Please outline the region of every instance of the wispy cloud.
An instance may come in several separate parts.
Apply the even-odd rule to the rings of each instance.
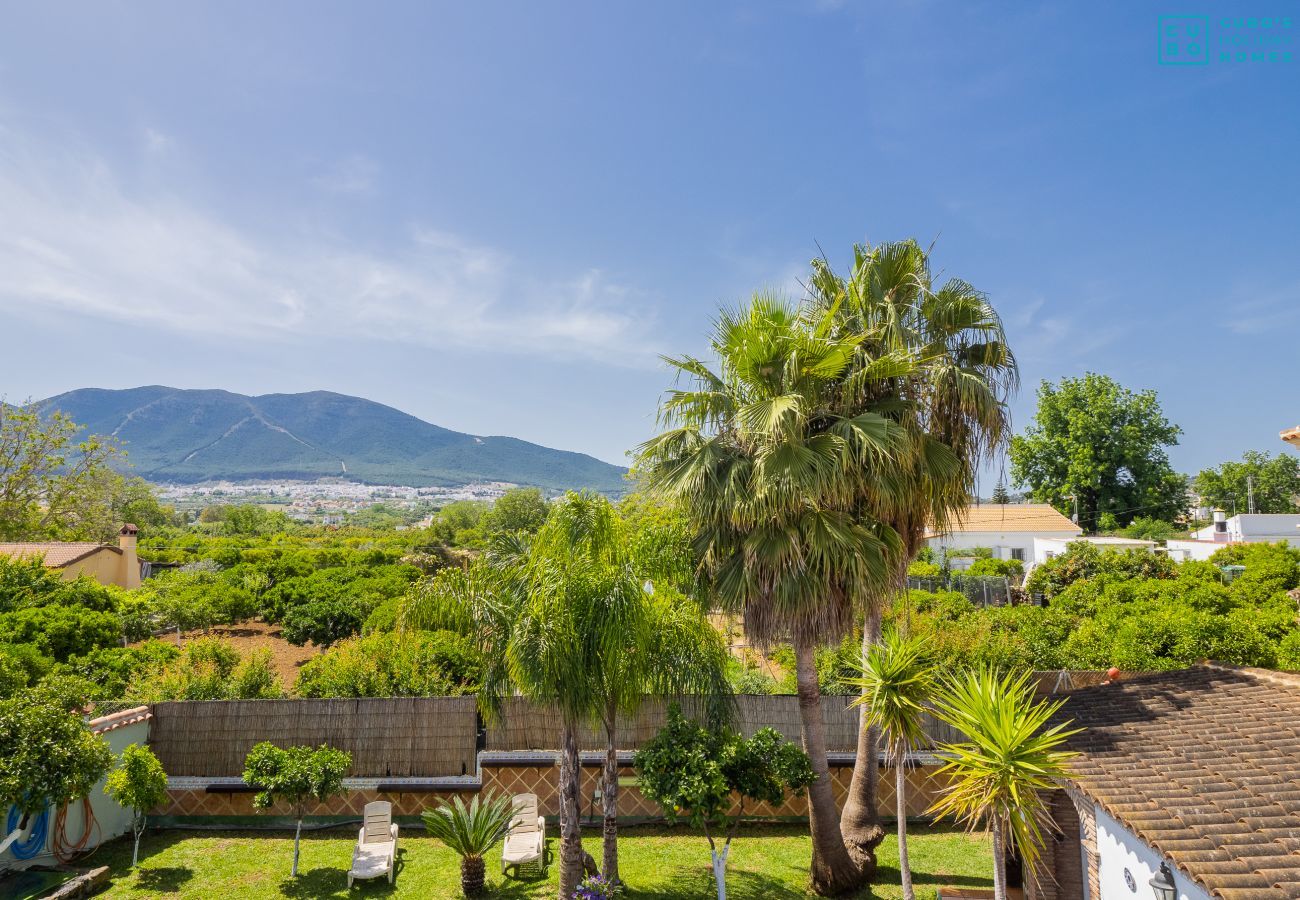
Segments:
[[[1261,335],[1300,323],[1300,282],[1271,290],[1241,291],[1236,301],[1225,305],[1224,309],[1231,314],[1222,322],[1231,332],[1241,335]]]
[[[1108,321],[1103,317],[1091,317],[1074,312],[1086,306],[1082,304],[1065,305],[1058,303],[1049,304],[1043,297],[1036,297],[1023,306],[1015,309],[1005,318],[1010,345],[1023,362],[1048,362],[1075,361],[1093,355],[1118,341],[1125,333],[1125,329]]]
[[[333,193],[353,195],[367,195],[373,193],[380,166],[373,160],[360,154],[354,154],[334,163],[312,180],[315,185],[323,190]]]
[[[138,323],[225,340],[296,340],[318,336],[380,339],[443,348],[457,347],[600,360],[627,366],[655,366],[655,326],[645,297],[593,267],[580,268],[567,277],[543,279],[505,251],[431,228],[413,227],[396,245],[377,251],[316,234],[264,235],[186,201],[174,191],[153,194],[131,189],[103,161],[92,155],[52,151],[0,126],[0,309],[18,315],[38,309]]]

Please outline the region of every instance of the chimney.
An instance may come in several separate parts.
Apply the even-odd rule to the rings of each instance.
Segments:
[[[137,552],[137,540],[138,528],[134,524],[126,523],[120,528],[118,545],[122,553],[122,574],[121,585],[128,589],[138,588],[141,582],[140,573],[140,565]]]
[[[1213,535],[1212,540],[1219,542],[1228,542],[1226,515],[1223,510],[1215,510],[1213,513]]]

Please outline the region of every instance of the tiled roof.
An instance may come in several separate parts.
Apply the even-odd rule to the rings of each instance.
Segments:
[[[150,719],[152,715],[148,706],[139,706],[92,719],[86,724],[92,733],[100,734]]]
[[[1115,684],[1084,688],[1071,692],[1059,716],[1087,729],[1069,740],[1082,755],[1072,763],[1073,779],[1081,791],[1214,895],[1229,900],[1283,900],[1300,897],[1300,675],[1203,665],[1180,671],[1136,676]]]
[[[12,558],[41,558],[45,565],[52,568],[61,568],[78,561],[100,550],[106,550],[116,553],[122,552],[119,548],[92,542],[50,542],[46,543],[0,543],[0,555],[8,556]]]
[[[951,523],[945,533],[978,532],[1066,532],[1077,535],[1083,533],[1079,527],[1049,504],[980,504],[969,507]]]

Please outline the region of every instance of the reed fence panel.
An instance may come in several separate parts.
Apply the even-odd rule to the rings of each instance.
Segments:
[[[474,773],[477,729],[475,702],[472,697],[408,698],[309,700],[192,701],[153,703],[150,743],[170,776],[237,776],[242,774],[244,759],[253,745],[266,740],[283,747],[326,744],[352,753],[351,777],[436,777]]]

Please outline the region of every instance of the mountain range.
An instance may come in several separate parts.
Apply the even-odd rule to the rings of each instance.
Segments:
[[[503,481],[555,490],[587,488],[611,494],[625,491],[624,469],[580,453],[551,449],[511,437],[471,435],[448,430],[374,401],[325,391],[247,396],[221,390],[187,390],[156,385],[120,390],[85,388],[54,396],[35,404],[42,412],[61,411],[90,433],[111,437],[125,449],[133,473],[155,482],[190,483],[213,480],[312,480],[327,476],[368,483],[419,486],[448,486],[487,481]]]

